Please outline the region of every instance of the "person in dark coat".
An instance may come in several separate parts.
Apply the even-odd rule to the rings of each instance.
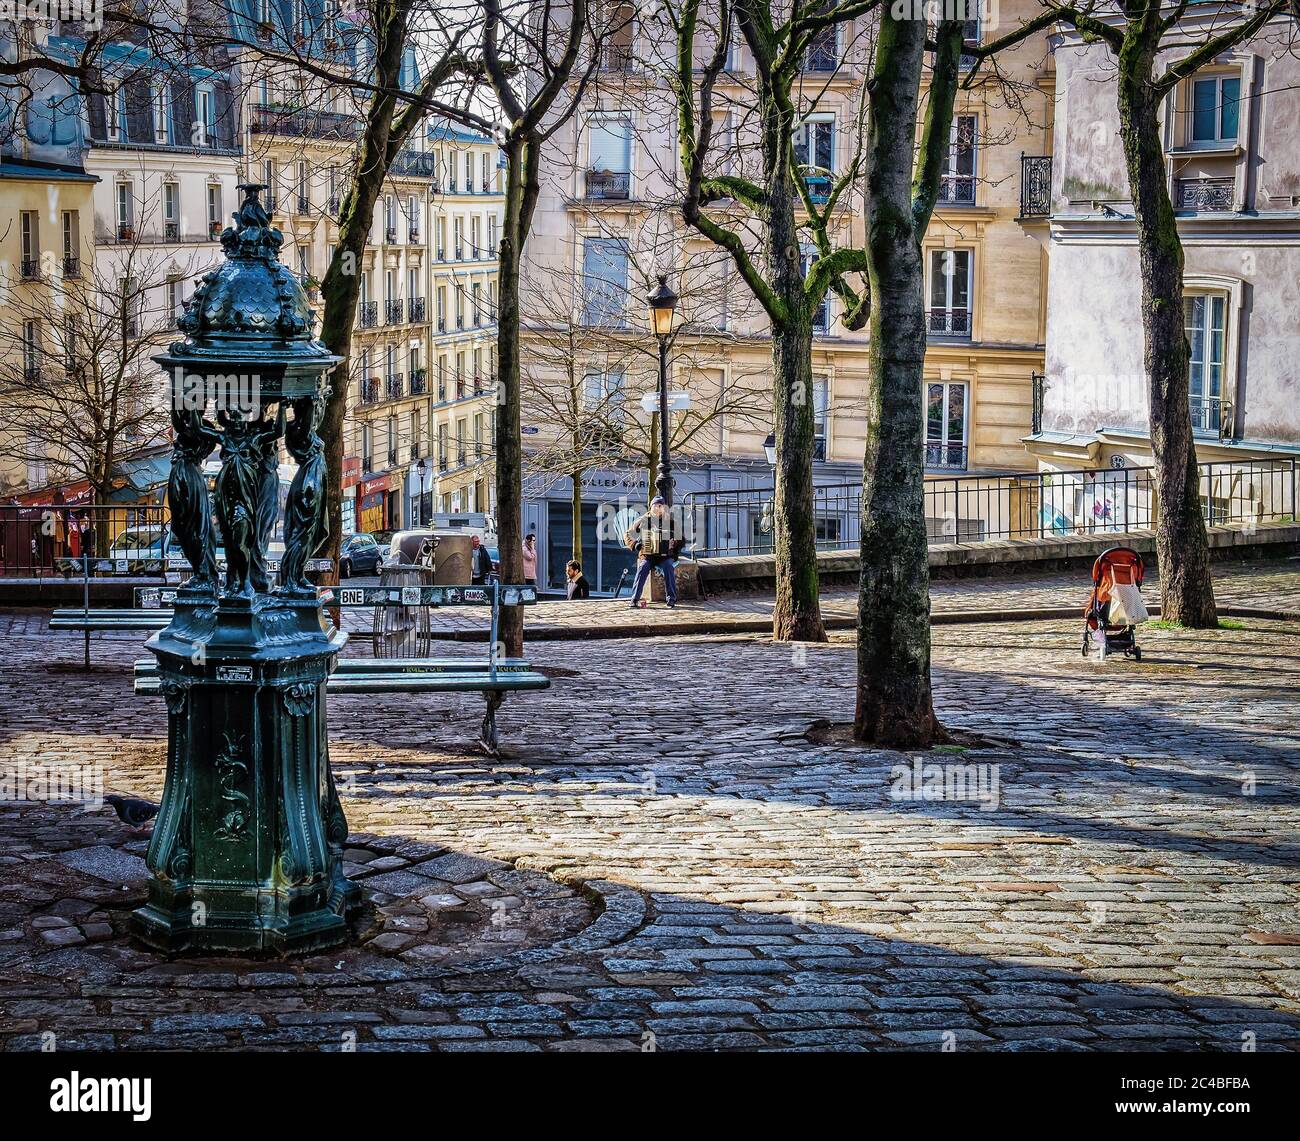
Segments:
[[[581,600],[590,598],[590,584],[583,574],[580,563],[576,560],[570,559],[566,565],[566,592],[568,600]]]
[[[471,580],[473,585],[482,585],[486,583],[489,577],[493,573],[492,558],[487,548],[483,545],[479,536],[475,535],[472,538],[471,567]]]

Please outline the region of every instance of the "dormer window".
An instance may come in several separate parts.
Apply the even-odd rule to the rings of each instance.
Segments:
[[[125,92],[120,85],[109,86],[105,96],[105,121],[107,141],[114,142],[125,141],[126,119]]]

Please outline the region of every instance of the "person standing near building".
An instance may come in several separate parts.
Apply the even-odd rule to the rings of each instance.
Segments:
[[[566,594],[569,601],[590,599],[590,586],[582,571],[579,561],[571,559],[566,565]]]
[[[472,535],[471,564],[471,582],[475,585],[484,585],[493,571],[491,556],[478,535]]]
[[[536,586],[537,576],[537,564],[536,533],[529,533],[524,540],[522,552],[523,564],[524,584]]]
[[[641,595],[653,570],[661,569],[665,584],[666,603],[669,608],[675,607],[677,598],[675,571],[675,559],[685,543],[675,516],[661,496],[655,496],[651,501],[649,510],[635,521],[624,535],[625,542],[639,553],[639,557],[630,608],[645,607]]]

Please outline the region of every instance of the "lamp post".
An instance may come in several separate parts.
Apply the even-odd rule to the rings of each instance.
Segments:
[[[305,567],[327,536],[324,446],[317,432],[329,390],[325,376],[340,360],[312,337],[314,317],[297,279],[277,258],[282,239],[250,183],[232,225],[220,235],[226,259],[201,279],[178,326],[187,336],[153,359],[169,372],[174,448],[168,487],[173,533],[194,573],[177,591],[172,621],[146,644],[156,657],[168,718],[168,751],[164,795],[146,859],[150,874],[147,904],[132,914],[132,931],[144,943],[165,951],[312,951],[345,942],[347,913],[360,902],[360,890],[341,873],[347,826],[328,765],[325,684],[347,635],[329,629]],[[284,504],[284,553],[274,588],[266,554],[280,510],[278,461],[281,436],[298,466]],[[221,463],[211,495],[204,473],[204,461],[219,446]],[[227,564],[218,581],[218,532]]]
[[[658,341],[659,357],[658,390],[660,430],[660,454],[655,483],[657,495],[662,496],[668,506],[672,506],[672,484],[668,435],[668,352],[678,295],[668,286],[666,275],[660,275],[658,286],[649,294],[648,301],[651,327]]]
[[[430,466],[427,458],[422,458],[417,465],[420,481],[420,494],[419,525],[423,527],[428,521],[428,514],[426,510],[426,478],[430,470]]]

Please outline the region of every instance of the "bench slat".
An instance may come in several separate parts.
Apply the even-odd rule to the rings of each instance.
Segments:
[[[494,681],[484,669],[472,672],[418,675],[408,674],[386,674],[332,675],[327,683],[327,692],[370,693],[417,692],[501,692],[533,691],[549,688],[552,680],[538,672],[499,673]],[[137,695],[157,695],[161,690],[161,678],[155,674],[136,676],[134,690]]]

